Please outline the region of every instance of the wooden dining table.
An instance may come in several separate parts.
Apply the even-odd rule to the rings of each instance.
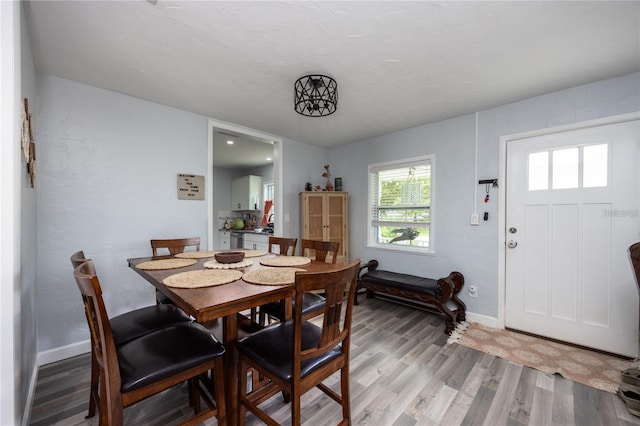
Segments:
[[[287,300],[285,313],[287,318],[292,317],[291,301],[295,294],[295,285],[264,285],[245,282],[242,278],[227,284],[189,289],[167,287],[162,283],[165,278],[178,273],[205,269],[204,263],[213,259],[209,258],[198,259],[196,264],[176,269],[150,270],[136,268],[139,263],[172,257],[144,257],[127,259],[130,267],[199,323],[206,325],[215,320],[222,319],[222,341],[226,349],[224,360],[226,375],[225,391],[228,423],[233,426],[237,424],[238,367],[235,346],[238,339],[238,314],[256,307],[275,301]],[[309,264],[294,267],[317,273],[323,271],[329,272],[338,269],[343,265],[331,264],[312,260]],[[247,258],[252,260],[252,265],[238,270],[244,273],[266,267],[260,264],[260,259],[275,254],[268,254],[259,257]]]

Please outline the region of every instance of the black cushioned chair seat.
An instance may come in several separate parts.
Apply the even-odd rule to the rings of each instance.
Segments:
[[[175,375],[190,368],[211,360],[224,354],[225,349],[208,330],[199,324],[191,322],[173,325],[146,335],[121,346],[117,350],[121,379],[121,392],[128,392],[165,378]]]
[[[283,381],[291,381],[291,359],[294,329],[292,320],[263,329],[237,342],[237,350],[251,359]],[[340,345],[318,357],[301,363],[301,377],[305,377],[319,366],[337,357],[342,353]],[[321,333],[321,329],[307,320],[302,322],[302,351],[317,346]]]
[[[305,293],[303,296],[303,307],[302,312],[303,316],[309,313],[323,309],[325,304],[325,298],[315,293]],[[261,306],[260,309],[266,314],[272,317],[278,318],[280,321],[284,321],[285,317],[285,313],[281,302],[277,301],[278,302],[272,302]]]
[[[179,308],[174,305],[155,305],[142,308],[113,317],[109,321],[111,325],[114,342],[117,347],[152,332],[177,323],[188,323],[192,321],[190,317]]]
[[[398,289],[418,292],[440,296],[442,293],[437,284],[437,280],[415,276],[413,275],[380,270],[373,270],[362,275],[361,280],[363,282],[368,282]]]

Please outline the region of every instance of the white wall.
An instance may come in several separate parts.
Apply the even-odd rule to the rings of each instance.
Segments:
[[[413,128],[343,146],[330,150],[327,162],[331,164],[332,175],[343,177],[343,188],[350,193],[350,253],[353,258],[359,257],[365,262],[374,258],[379,260],[381,268],[432,277],[438,277],[457,269],[465,275],[466,285],[478,286],[478,298],[469,298],[464,291],[463,298],[470,312],[494,318],[498,316],[498,191],[492,190],[489,204],[483,202],[485,188],[475,182],[473,157],[475,134],[475,118],[472,114]],[[436,154],[435,212],[434,219],[436,252],[434,256],[388,252],[365,247],[367,224],[367,168],[369,164],[411,157],[424,154]],[[478,179],[498,178],[499,173],[499,140],[500,136],[627,113],[640,110],[640,72],[629,75],[565,90],[479,112]],[[470,216],[473,210],[474,191],[478,192],[478,212],[489,211],[489,222],[480,221],[480,226],[470,226]]]
[[[276,206],[276,211],[282,215],[283,225],[281,236],[300,238],[300,210],[299,193],[304,191],[306,181],[315,184],[325,183],[321,176],[324,171],[328,150],[285,139],[283,145],[282,161],[283,167],[283,207]]]
[[[38,143],[38,263],[37,280],[38,348],[40,352],[83,341],[89,337],[80,297],[72,273],[69,256],[82,248],[88,257],[93,258],[105,293],[105,300],[110,316],[155,302],[153,287],[128,268],[126,258],[152,255],[149,239],[201,236],[203,246],[207,248],[207,201],[177,200],[177,173],[207,175],[207,119],[197,115],[51,76],[41,75],[38,82],[39,103],[36,131]]]

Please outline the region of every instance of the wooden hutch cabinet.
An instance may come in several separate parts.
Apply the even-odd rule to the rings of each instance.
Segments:
[[[301,231],[301,239],[307,239],[329,241],[336,241],[340,243],[339,253],[337,263],[349,263],[348,216],[348,192],[304,192],[300,193],[300,199],[301,211],[300,215]]]

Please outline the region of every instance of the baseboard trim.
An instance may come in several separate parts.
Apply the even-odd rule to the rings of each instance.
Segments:
[[[474,322],[493,328],[504,328],[499,326],[498,318],[488,316],[467,311],[466,314],[466,320],[470,322]]]
[[[37,365],[40,366],[59,361],[79,355],[89,353],[91,349],[90,340],[87,340],[57,348],[52,349],[38,353],[37,358]]]

